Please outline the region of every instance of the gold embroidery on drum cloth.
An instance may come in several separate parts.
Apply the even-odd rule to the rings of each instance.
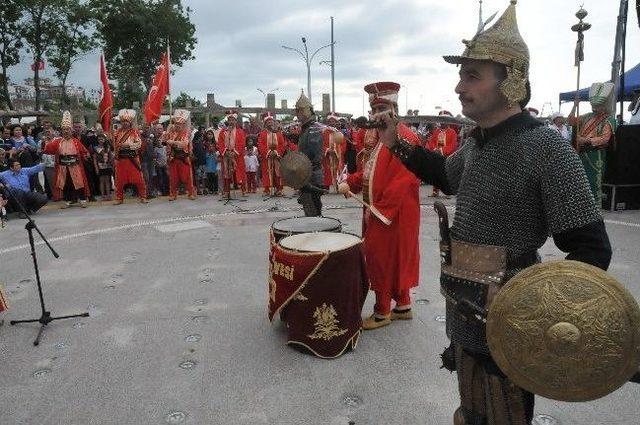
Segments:
[[[344,354],[344,353],[349,347],[354,351],[357,347],[361,330],[358,330],[345,344],[340,352],[334,356],[325,356],[321,355],[309,346],[305,344],[298,341],[293,341],[291,340],[287,341],[288,346],[293,344],[303,346],[317,357],[325,359],[334,359],[339,357]]]
[[[273,317],[274,317],[296,297],[304,288],[311,277],[313,277],[329,256],[330,252],[325,252],[322,258],[320,261],[298,288],[286,301],[282,303],[280,307],[273,313]],[[303,253],[295,251],[289,250],[280,246],[277,247],[284,251],[295,253],[295,255],[302,255],[309,256],[318,254],[318,252],[312,253]],[[269,278],[271,281],[271,272]],[[271,265],[270,267],[270,273],[271,271]],[[275,294],[275,288],[274,291]]]
[[[315,332],[306,336],[312,339],[323,339],[324,341],[328,341],[338,336],[344,335],[349,329],[340,329],[338,325],[339,321],[337,318],[337,313],[333,305],[324,303],[323,305],[315,309],[313,316],[316,320],[314,324],[315,328]]]
[[[297,301],[308,301],[308,298],[301,293],[297,293],[294,297],[293,299]]]

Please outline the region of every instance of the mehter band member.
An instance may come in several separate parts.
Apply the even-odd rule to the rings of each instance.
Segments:
[[[324,127],[316,122],[316,116],[311,103],[302,90],[302,92],[295,106],[296,112],[296,116],[301,125],[301,133],[298,139],[298,151],[307,156],[312,164],[312,173],[310,183],[300,189],[300,193],[298,201],[302,206],[306,216],[322,216],[322,206],[321,197],[324,192],[321,188],[323,184],[323,171],[322,167],[323,153],[323,139],[322,135]]]
[[[147,190],[141,169],[139,154],[142,146],[142,141],[139,132],[134,126],[136,111],[131,109],[121,109],[118,115],[120,126],[114,134],[115,170],[116,199],[114,203],[116,205],[122,204],[124,199],[124,186],[128,184],[134,184],[141,203],[147,203]]]
[[[282,192],[283,186],[280,171],[280,161],[284,154],[286,149],[285,139],[281,131],[277,130],[275,124],[274,117],[271,113],[267,112],[262,115],[264,128],[258,135],[257,146],[261,163],[262,177],[262,182],[265,195],[271,195],[271,188],[275,188],[275,196],[282,196]]]
[[[167,131],[162,136],[164,141],[170,149],[169,162],[169,201],[174,201],[177,197],[178,186],[183,183],[191,201],[196,199],[190,155],[192,151],[190,132],[189,111],[182,109],[176,109],[172,118],[172,122]]]
[[[366,148],[364,169],[348,176],[346,182],[340,183],[338,191],[346,195],[362,192],[363,199],[381,214],[373,215],[367,207],[363,209],[363,231],[367,273],[376,298],[373,314],[363,321],[363,330],[375,329],[390,324],[392,320],[412,320],[410,289],[418,285],[419,275],[419,228],[420,224],[419,181],[378,139],[378,129],[370,129]],[[398,111],[397,99],[400,85],[392,82],[381,82],[367,85],[364,90],[368,93],[373,115],[389,110],[396,115]],[[406,140],[416,145],[421,141],[406,125],[399,123],[397,132]],[[395,301],[395,308],[391,309],[391,300]]]
[[[229,199],[231,196],[231,188],[236,185],[240,187],[243,196],[246,195],[246,172],[244,159],[244,155],[246,151],[246,135],[243,129],[239,128],[237,124],[238,115],[236,111],[228,111],[226,116],[227,120],[227,126],[218,134],[218,149],[221,157],[223,181],[223,197]]]
[[[396,128],[397,120],[387,115],[381,118],[388,126],[380,132],[381,140],[421,179],[442,189],[445,194],[457,194],[455,215],[451,229],[441,228],[443,240],[450,239],[450,258],[459,258],[460,269],[454,269],[448,257],[442,262],[441,291],[446,298],[447,333],[453,343],[443,356],[446,368],[457,369],[461,404],[454,416],[454,424],[476,424],[523,425],[531,423],[534,407],[534,395],[520,388],[504,375],[493,359],[487,346],[485,324],[481,316],[502,286],[520,270],[540,261],[537,251],[551,234],[557,247],[568,254],[567,259],[578,260],[606,270],[611,259],[611,248],[602,218],[592,196],[582,164],[576,152],[555,132],[523,110],[530,97],[529,72],[529,51],[517,28],[515,0],[491,28],[479,32],[469,41],[465,41],[466,49],[461,56],[444,56],[447,62],[459,65],[460,80],[455,89],[461,101],[463,114],[478,124],[460,149],[447,158],[404,141]],[[482,271],[488,263],[499,267],[500,282],[487,281]]]
[[[72,136],[73,123],[70,112],[64,111],[61,123],[61,136],[54,139],[48,143],[43,151],[44,154],[50,154],[55,156],[55,174],[53,188],[53,199],[56,201],[63,198],[65,202],[61,208],[68,208],[72,202],[80,201],[80,206],[84,209],[87,205],[87,199],[90,195],[89,187],[86,175],[84,170],[83,161],[89,159],[89,153],[79,140]]]

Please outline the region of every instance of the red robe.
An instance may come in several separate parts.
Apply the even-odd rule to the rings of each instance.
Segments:
[[[244,158],[246,150],[246,136],[245,131],[239,128],[236,128],[231,131],[235,131],[235,145],[233,149],[237,153],[236,160],[235,178],[238,185],[243,185],[246,180],[246,174]],[[222,164],[222,174],[225,175],[224,162],[224,155],[227,150],[226,143],[226,135],[229,131],[229,129],[222,129],[219,134],[217,144],[218,150],[220,153]]]
[[[283,190],[279,170],[276,177],[275,169],[271,178],[269,175],[268,155],[271,150],[275,150],[280,158],[284,157],[285,149],[285,140],[282,132],[272,132],[275,134],[275,146],[268,146],[268,136],[271,132],[267,130],[264,130],[259,133],[257,143],[262,172],[262,181],[265,193],[269,193],[272,181],[273,180],[273,186],[279,191]]]
[[[323,144],[323,155],[322,164],[324,177],[323,178],[323,185],[329,187],[335,184],[336,174],[341,172],[343,167],[343,163],[345,144],[344,136],[339,131],[337,135],[334,130],[327,128],[322,132]],[[330,164],[329,154],[330,149],[335,150],[337,156],[336,171],[332,170]]]
[[[142,142],[138,130],[134,129],[125,130],[121,129],[115,132],[114,136],[115,166],[116,199],[122,200],[124,195],[123,189],[126,184],[132,184],[136,186],[137,191],[139,198],[146,198],[147,194],[146,186],[141,169],[141,165],[139,157],[140,150],[142,149]],[[119,153],[121,149],[129,149],[134,150],[138,153],[138,157],[134,158],[119,158]],[[126,142],[129,146],[124,146]]]
[[[450,128],[443,129],[437,127],[431,135],[427,145],[427,149],[433,151],[437,151],[446,157],[457,151],[458,143],[457,141],[458,137],[454,129]]]
[[[364,171],[359,171],[349,176],[347,180],[352,192],[357,193],[367,187],[369,201],[391,224],[386,224],[366,210],[363,222],[363,233],[366,262],[372,290],[389,294],[393,294],[417,286],[419,281],[419,228],[420,224],[419,181],[386,147],[379,143],[371,154],[372,165],[367,185]],[[403,124],[399,124],[398,132],[401,136],[417,146],[420,142],[419,137]]]
[[[70,167],[62,165],[59,160],[62,137],[58,137],[45,145],[43,153],[55,156],[55,174],[52,186],[53,201],[57,201],[63,199],[63,192],[66,179],[66,173],[70,173],[73,181],[76,186],[82,185],[86,198],[90,196],[90,191],[86,175],[84,170],[83,161],[89,157],[89,152],[79,140],[75,138],[71,139],[75,153],[79,158],[79,162]]]
[[[171,131],[163,134],[164,140],[180,142],[167,147],[169,154],[168,168],[169,180],[169,194],[171,198],[177,197],[177,190],[180,183],[183,183],[189,196],[195,196],[195,190],[193,182],[193,171],[189,154],[192,152],[192,146],[190,140],[190,135],[188,131]],[[173,147],[183,151],[189,155],[185,158],[183,160],[173,156]]]

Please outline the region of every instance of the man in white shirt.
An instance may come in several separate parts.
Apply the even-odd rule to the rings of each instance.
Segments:
[[[550,118],[551,120],[549,127],[559,133],[565,140],[570,141],[571,137],[568,127],[566,125],[566,120],[564,116],[558,112],[552,114]]]

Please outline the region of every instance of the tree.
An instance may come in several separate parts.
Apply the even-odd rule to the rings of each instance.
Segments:
[[[189,18],[190,8],[183,8],[180,0],[114,0],[106,2],[102,0],[93,0],[92,6],[97,12],[98,20],[98,36],[103,47],[110,75],[118,81],[126,81],[131,85],[135,81],[141,85],[148,91],[157,67],[160,63],[162,53],[167,49],[167,40],[170,45],[172,67],[181,67],[185,61],[193,59],[192,52],[196,44],[195,29]],[[129,99],[130,102],[140,99]]]
[[[93,38],[92,29],[94,24],[94,20],[87,4],[81,4],[78,2],[70,2],[63,15],[63,27],[59,29],[53,42],[47,51],[47,57],[51,65],[56,69],[55,73],[61,83],[64,103],[68,105],[69,101],[66,91],[66,83],[68,75],[74,62],[92,50],[97,46],[97,42]]]
[[[201,102],[195,98],[190,96],[186,92],[181,92],[172,102],[172,108],[183,108],[187,107],[187,103],[189,103],[191,107],[197,107],[202,106],[202,102]]]
[[[62,15],[67,5],[67,0],[20,0],[20,4],[24,13],[24,19],[21,23],[21,28],[25,40],[28,46],[28,51],[32,54],[34,66],[35,109],[40,111],[40,92],[39,65],[43,60],[45,53],[53,43],[59,30],[63,25]]]
[[[8,91],[8,79],[7,72],[8,68],[19,63],[20,57],[19,52],[22,47],[22,37],[20,30],[19,22],[21,15],[20,8],[15,0],[6,0],[0,10],[0,67],[2,68],[0,92],[0,107],[7,107],[13,110],[13,106]]]

